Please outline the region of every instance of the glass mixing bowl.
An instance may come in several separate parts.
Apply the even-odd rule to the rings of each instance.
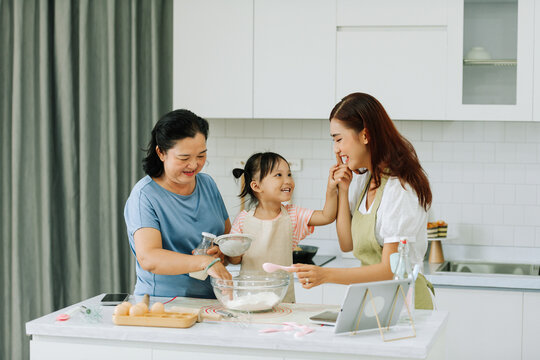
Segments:
[[[288,273],[281,271],[273,273],[268,273],[261,271],[245,271],[243,272],[231,272],[233,277],[232,280],[219,279],[211,278],[211,283],[215,294],[219,302],[227,309],[248,312],[253,312],[268,311],[281,302],[286,294],[290,279]]]

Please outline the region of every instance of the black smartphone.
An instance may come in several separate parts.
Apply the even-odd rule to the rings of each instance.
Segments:
[[[129,294],[127,293],[107,293],[109,294],[105,294],[100,303],[102,305],[117,305],[125,301],[129,298]]]
[[[338,312],[332,311],[327,311],[311,316],[309,319],[311,322],[320,324],[329,325],[335,325],[338,316]]]

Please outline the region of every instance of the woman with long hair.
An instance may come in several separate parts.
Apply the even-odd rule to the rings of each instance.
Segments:
[[[338,183],[338,211],[336,225],[340,247],[343,252],[352,251],[363,265],[355,268],[323,268],[310,265],[297,265],[298,278],[306,289],[327,282],[344,284],[388,280],[393,278],[390,262],[390,255],[397,252],[399,241],[407,240],[409,247],[409,260],[413,267],[418,264],[421,270],[427,246],[427,211],[431,204],[432,196],[428,179],[420,164],[412,144],[399,133],[380,102],[372,96],[364,93],[352,93],[335,105],[330,115],[330,131],[339,168],[333,174]],[[428,283],[420,273],[417,280],[416,293],[417,308],[433,308],[427,288]]]

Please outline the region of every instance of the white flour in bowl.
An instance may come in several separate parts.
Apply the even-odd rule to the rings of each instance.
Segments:
[[[280,299],[275,293],[271,292],[263,292],[259,293],[243,296],[241,296],[227,302],[226,307],[232,310],[247,311],[259,311],[268,310],[279,303]]]

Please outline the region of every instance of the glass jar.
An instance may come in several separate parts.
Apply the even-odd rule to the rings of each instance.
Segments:
[[[198,246],[193,250],[192,254],[195,255],[207,255],[207,250],[213,246],[214,244],[213,242],[216,237],[216,236],[210,233],[203,232],[202,235],[202,239]]]

